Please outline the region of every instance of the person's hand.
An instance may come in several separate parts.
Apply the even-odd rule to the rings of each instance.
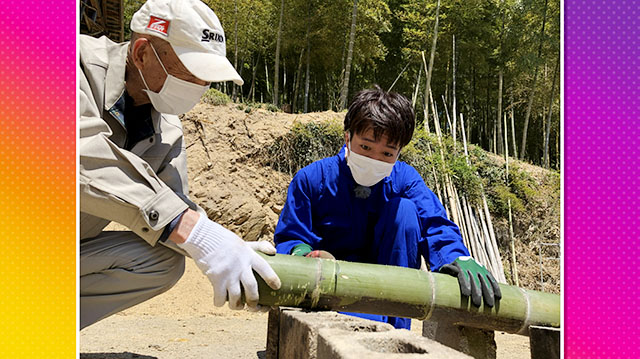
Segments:
[[[228,296],[229,308],[238,310],[245,308],[241,296],[241,284],[244,289],[245,300],[249,307],[258,308],[258,286],[253,271],[260,275],[271,288],[275,290],[279,289],[281,285],[280,279],[266,261],[254,251],[257,250],[269,255],[274,255],[277,250],[268,242],[263,241],[255,242],[245,242],[232,232],[203,216],[200,216],[184,243],[178,243],[194,260],[198,266],[211,282],[214,290],[214,306],[223,306]]]
[[[334,259],[336,258],[333,255],[327,251],[321,250],[315,250],[309,245],[305,243],[301,243],[293,247],[292,252],[291,250],[291,255],[297,256],[301,256],[313,258]]]
[[[322,250],[314,250],[305,255],[305,257],[316,258],[331,259],[335,259],[335,258],[330,252]]]
[[[307,256],[313,249],[309,244],[303,243],[297,244],[299,245],[294,246],[292,250],[291,251],[291,255],[298,256]]]
[[[461,293],[465,296],[471,296],[473,304],[479,307],[483,297],[486,305],[493,307],[496,301],[501,299],[501,291],[497,282],[491,273],[483,266],[477,263],[472,257],[466,256],[462,256],[457,258],[454,262],[442,266],[439,271],[443,273],[457,277],[459,282]]]

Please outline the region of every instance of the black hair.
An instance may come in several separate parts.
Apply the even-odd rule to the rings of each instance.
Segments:
[[[344,130],[350,132],[350,135],[357,134],[361,134],[371,128],[373,129],[375,141],[380,139],[382,135],[386,135],[390,144],[397,145],[402,148],[409,143],[412,137],[415,125],[415,115],[411,104],[407,98],[395,92],[387,92],[383,90],[377,84],[373,88],[360,91],[355,95],[346,115],[344,121]]]

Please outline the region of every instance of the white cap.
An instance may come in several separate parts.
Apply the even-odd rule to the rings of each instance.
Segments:
[[[137,12],[133,15],[130,26],[131,30],[136,33],[152,35],[169,42],[182,63],[192,74],[203,81],[212,82],[232,81],[241,86],[244,82],[226,57],[226,48],[224,31],[219,20],[213,11],[200,0],[147,0]]]

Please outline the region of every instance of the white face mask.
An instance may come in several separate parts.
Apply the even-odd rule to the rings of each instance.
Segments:
[[[209,88],[209,86],[204,86],[180,79],[172,75],[168,74],[154,47],[150,44],[156,56],[167,76],[162,88],[158,93],[151,91],[148,87],[140,70],[138,70],[146,88],[145,90],[155,110],[162,113],[177,115],[183,114],[189,111],[199,102],[201,97]]]
[[[356,153],[351,150],[351,141],[349,141],[347,160],[347,164],[351,171],[354,180],[360,185],[367,187],[373,186],[379,182],[385,177],[389,176],[396,162],[390,163],[377,160]]]

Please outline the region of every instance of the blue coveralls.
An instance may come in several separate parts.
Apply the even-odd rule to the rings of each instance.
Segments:
[[[414,268],[420,268],[420,254],[427,258],[432,271],[437,271],[442,265],[450,263],[460,256],[468,256],[469,252],[463,243],[458,227],[448,219],[444,209],[436,195],[428,189],[418,172],[408,164],[397,161],[390,175],[372,187],[368,198],[357,198],[354,191],[357,185],[345,160],[345,145],[337,155],[317,161],[302,169],[295,175],[289,186],[286,201],[275,230],[274,237],[278,253],[289,254],[296,245],[307,242],[314,250],[329,251],[336,259],[349,261],[392,265]],[[397,328],[410,329],[410,319],[355,313],[345,313],[388,323]]]

